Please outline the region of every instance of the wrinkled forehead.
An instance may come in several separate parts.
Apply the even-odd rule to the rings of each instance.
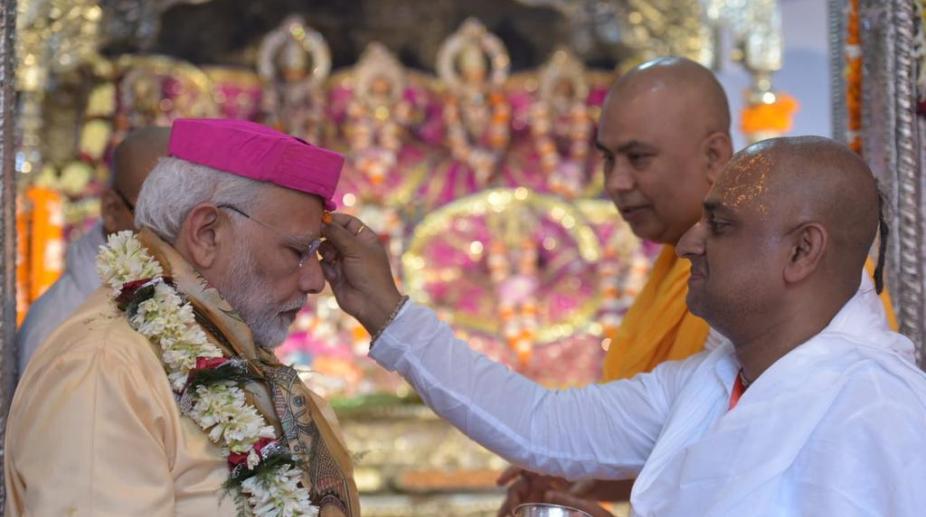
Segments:
[[[757,150],[753,152],[738,153],[725,167],[714,186],[711,196],[728,208],[738,210],[754,210],[762,214],[768,214],[771,181],[776,165],[771,153],[763,150]]]

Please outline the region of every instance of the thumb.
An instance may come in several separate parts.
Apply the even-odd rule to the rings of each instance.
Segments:
[[[323,272],[325,278],[333,288],[339,285],[340,277],[338,268],[333,264],[327,261],[320,261],[320,265]]]

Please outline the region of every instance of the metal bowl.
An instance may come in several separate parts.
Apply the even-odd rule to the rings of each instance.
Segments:
[[[533,503],[519,505],[515,510],[514,517],[591,517],[588,513],[574,508],[551,504]]]

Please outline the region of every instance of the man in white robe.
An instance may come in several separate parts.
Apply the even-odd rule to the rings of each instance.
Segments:
[[[869,290],[859,290],[859,274],[880,223],[880,206],[876,185],[866,165],[848,149],[823,137],[773,139],[747,148],[730,162],[705,200],[705,216],[681,239],[678,252],[693,262],[687,304],[727,337],[730,342],[681,362],[669,362],[632,379],[562,391],[547,390],[470,349],[426,307],[404,302],[389,276],[384,253],[358,220],[339,215],[327,228],[323,267],[341,305],[376,336],[370,355],[388,369],[398,371],[414,385],[429,406],[476,441],[524,468],[572,479],[619,479],[638,476],[630,498],[634,516],[922,515],[926,504],[926,431],[926,375],[898,353],[912,347],[907,338],[890,331]]]
[[[149,127],[136,130],[127,136],[115,149],[111,182],[101,195],[101,221],[88,230],[86,234],[69,246],[66,255],[65,269],[60,278],[31,305],[17,336],[18,356],[18,372],[23,372],[30,359],[39,345],[79,307],[101,284],[96,268],[96,257],[100,248],[105,242],[106,235],[133,228],[134,208],[142,183],[159,158],[166,155],[169,136],[169,127]]]

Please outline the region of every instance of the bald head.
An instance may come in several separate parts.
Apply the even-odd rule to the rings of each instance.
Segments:
[[[705,198],[702,221],[683,236],[677,251],[692,262],[692,280],[689,284],[688,307],[730,338],[748,341],[777,322],[813,334],[820,331],[857,291],[862,270],[879,225],[879,197],[876,183],[866,163],[848,148],[824,137],[775,138],[754,144],[734,156]]]
[[[110,188],[104,191],[101,200],[101,213],[104,229],[108,234],[134,228],[134,207],[143,183],[159,158],[167,155],[170,133],[170,129],[165,127],[145,127],[131,132],[115,149],[113,157]]]
[[[710,70],[688,59],[672,57],[647,62],[627,72],[611,88],[601,114],[597,145],[604,156],[605,189],[637,236],[646,239],[674,245],[685,231],[696,223],[701,213],[701,203],[711,184],[732,154],[729,108],[724,91]]]
[[[170,133],[170,129],[166,127],[146,127],[132,131],[115,149],[113,158],[112,185],[133,202],[137,197],[143,182],[159,158],[167,155]]]
[[[628,99],[642,95],[655,95],[666,101],[668,105],[678,110],[673,112],[654,113],[654,116],[691,117],[702,125],[704,131],[730,132],[731,119],[728,101],[722,86],[711,70],[689,59],[680,57],[662,57],[636,66],[618,79],[610,88],[609,97],[618,102],[622,99]]]
[[[879,195],[875,179],[866,163],[846,146],[824,137],[804,136],[772,139],[754,144],[735,156],[717,184],[717,190],[723,193],[726,202],[735,206],[740,202],[744,208],[750,207],[770,218],[772,223],[784,228],[815,221],[826,229],[829,239],[825,262],[830,270],[849,282],[845,289],[854,293],[859,276],[877,232],[879,221]]]

